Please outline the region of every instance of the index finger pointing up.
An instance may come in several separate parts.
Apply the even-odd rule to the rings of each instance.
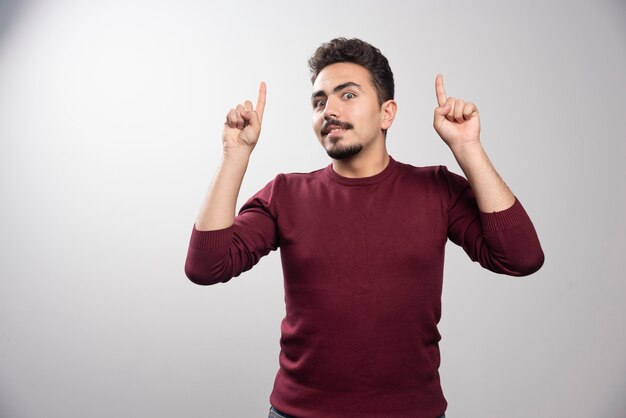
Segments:
[[[256,111],[260,120],[262,120],[266,101],[266,86],[265,82],[261,82],[260,84],[258,97],[256,107]]]
[[[437,74],[435,82],[435,87],[438,104],[440,106],[444,106],[446,102],[447,98],[444,88],[443,83],[443,77],[441,74]]]

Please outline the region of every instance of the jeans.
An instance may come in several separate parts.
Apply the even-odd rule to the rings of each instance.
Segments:
[[[271,407],[269,413],[268,418],[295,418],[275,409],[274,407]],[[445,418],[445,414],[440,417],[441,418]]]
[[[268,418],[294,418],[282,412],[277,410],[273,407],[271,407],[269,413]]]

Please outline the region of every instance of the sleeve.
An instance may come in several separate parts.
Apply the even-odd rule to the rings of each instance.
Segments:
[[[278,176],[247,201],[242,207],[236,217],[233,225],[225,229],[212,231],[199,231],[193,226],[185,266],[185,274],[192,282],[202,285],[209,285],[227,281],[250,269],[264,256],[279,247],[279,241],[277,227],[277,212],[276,208]]]
[[[448,236],[451,241],[461,246],[471,259],[478,262],[481,266],[494,272],[514,276],[522,276],[529,275],[540,269],[544,261],[544,254],[534,227],[527,213],[517,198],[512,206],[506,210],[490,213],[484,213],[479,211],[473,192],[465,178],[450,172],[443,166],[442,173],[447,184],[448,198]]]

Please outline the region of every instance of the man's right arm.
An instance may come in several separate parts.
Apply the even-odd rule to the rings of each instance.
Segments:
[[[234,234],[236,204],[240,188],[246,171],[250,156],[259,138],[266,98],[266,84],[261,82],[256,109],[249,100],[233,108],[227,114],[222,133],[223,148],[222,159],[217,172],[204,198],[192,232],[185,265],[185,272],[188,278],[195,283],[205,285],[224,282],[248,269],[273,248],[273,239],[268,239],[271,243],[259,242],[244,230],[240,230],[238,234]],[[257,230],[259,222],[253,222]],[[246,223],[242,220],[240,226]]]
[[[222,133],[223,149],[222,161],[203,201],[195,223],[195,228],[200,231],[208,231],[224,229],[233,225],[235,216],[237,198],[249,160],[251,154],[259,138],[266,99],[266,86],[263,81],[260,85],[256,108],[253,108],[250,101],[238,105],[228,112]]]

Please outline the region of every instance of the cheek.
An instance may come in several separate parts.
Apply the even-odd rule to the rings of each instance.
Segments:
[[[359,115],[359,119],[364,128],[369,130],[374,129],[380,129],[380,125],[381,121],[379,112],[376,111],[376,109],[369,109],[362,111]]]
[[[312,127],[316,134],[317,135],[319,135],[319,132],[323,124],[323,118],[320,116],[316,114],[315,113],[312,117]]]

